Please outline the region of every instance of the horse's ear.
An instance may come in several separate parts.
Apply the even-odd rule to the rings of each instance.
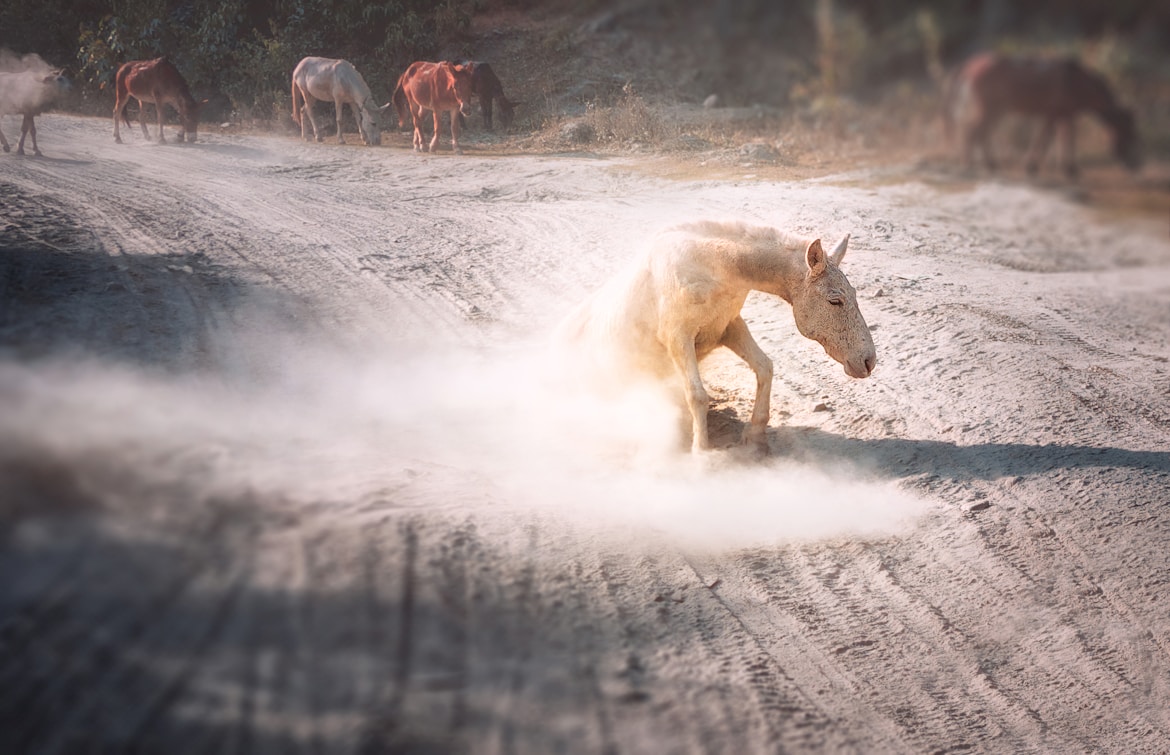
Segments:
[[[850,234],[846,233],[835,246],[829,256],[833,264],[839,266],[846,252]]]
[[[808,246],[806,250],[806,260],[809,270],[813,274],[818,274],[823,271],[827,263],[827,258],[822,246],[820,239],[814,239]]]

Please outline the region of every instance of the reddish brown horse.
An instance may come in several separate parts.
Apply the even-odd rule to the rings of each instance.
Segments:
[[[393,95],[393,101],[398,115],[400,128],[404,126],[407,114],[411,116],[414,128],[413,144],[416,150],[423,151],[423,141],[421,126],[424,109],[433,112],[434,134],[427,150],[433,152],[438,142],[441,126],[441,114],[448,111],[451,115],[452,148],[458,154],[463,154],[458,142],[459,130],[458,114],[470,115],[470,104],[472,96],[472,74],[467,66],[446,61],[436,63],[419,61],[411,64],[400,77]]]
[[[153,103],[156,109],[158,124],[158,142],[166,142],[163,132],[164,105],[169,105],[179,113],[181,125],[177,141],[196,142],[199,109],[206,100],[197,103],[190,93],[187,83],[172,63],[163,57],[147,61],[130,61],[120,67],[116,75],[116,102],[114,110],[114,135],[117,142],[122,143],[119,131],[119,115],[129,128],[130,122],[125,112],[131,96],[139,101],[139,121],[145,138],[150,139],[145,120],[145,103]]]
[[[1140,168],[1141,161],[1138,137],[1132,111],[1119,105],[1105,78],[1073,59],[1015,58],[984,52],[969,59],[952,79],[948,88],[944,115],[949,136],[957,124],[960,130],[962,160],[965,167],[971,168],[976,147],[981,149],[986,167],[991,171],[997,167],[988,143],[993,129],[1004,114],[1015,113],[1042,119],[1042,127],[1026,157],[1026,168],[1031,175],[1037,171],[1055,132],[1062,131],[1064,170],[1069,177],[1075,177],[1078,171],[1075,161],[1075,121],[1078,115],[1086,112],[1095,114],[1111,133],[1114,156],[1131,169]]]

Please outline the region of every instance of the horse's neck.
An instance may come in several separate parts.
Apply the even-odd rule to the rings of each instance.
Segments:
[[[736,270],[742,278],[752,289],[775,295],[791,303],[793,293],[804,277],[807,267],[804,258],[804,248],[791,248],[787,243],[779,246],[768,246],[746,245],[738,247],[735,259]]]

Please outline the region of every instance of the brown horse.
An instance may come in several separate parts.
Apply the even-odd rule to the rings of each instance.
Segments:
[[[163,132],[164,105],[169,105],[179,113],[181,125],[177,141],[196,142],[199,110],[206,101],[198,102],[191,95],[186,82],[175,66],[164,57],[148,61],[129,61],[119,68],[116,75],[116,102],[114,110],[114,134],[116,142],[121,143],[119,128],[119,115],[129,128],[130,124],[125,111],[131,97],[139,101],[139,121],[145,138],[150,139],[145,120],[145,103],[153,103],[156,109],[158,124],[158,142],[166,142]]]
[[[423,150],[423,141],[421,127],[423,111],[428,109],[433,113],[434,133],[427,150],[433,152],[438,142],[441,126],[441,114],[448,111],[451,115],[452,148],[458,155],[463,153],[458,144],[459,127],[458,114],[470,115],[470,103],[472,95],[472,74],[467,66],[446,61],[432,62],[417,61],[411,64],[400,77],[393,95],[393,101],[398,115],[400,128],[404,127],[407,114],[411,116],[414,128],[413,145],[418,152]]]
[[[1014,58],[985,52],[969,59],[948,84],[944,115],[949,137],[956,125],[960,128],[962,160],[965,167],[971,168],[976,147],[981,148],[987,170],[995,170],[996,164],[990,149],[989,138],[994,127],[1004,114],[1013,113],[1042,118],[1042,127],[1026,158],[1026,168],[1031,175],[1036,173],[1056,130],[1062,131],[1065,173],[1072,179],[1078,171],[1075,161],[1075,119],[1083,111],[1097,115],[1111,133],[1114,156],[1131,169],[1137,169],[1141,163],[1139,143],[1132,111],[1119,105],[1106,80],[1074,59]]]
[[[498,103],[500,111],[500,122],[503,128],[509,128],[514,119],[514,108],[522,103],[509,100],[504,94],[501,82],[489,64],[481,61],[462,61],[462,64],[470,68],[472,75],[472,93],[479,100],[485,128],[489,131],[493,130],[493,103]]]

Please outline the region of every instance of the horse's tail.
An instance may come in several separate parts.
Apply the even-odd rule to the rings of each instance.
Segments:
[[[114,114],[115,120],[120,116],[127,127],[131,126],[127,111],[130,98],[126,80],[129,73],[129,67],[124,65],[116,71],[115,82],[116,109]]]
[[[301,115],[302,103],[302,94],[294,76],[292,80],[291,89],[292,111],[292,117],[295,124],[299,127],[302,125]]]
[[[397,84],[392,96],[392,101],[398,117],[398,129],[404,128],[409,110],[408,103],[404,86],[404,81],[406,74],[404,73],[398,80]]]

